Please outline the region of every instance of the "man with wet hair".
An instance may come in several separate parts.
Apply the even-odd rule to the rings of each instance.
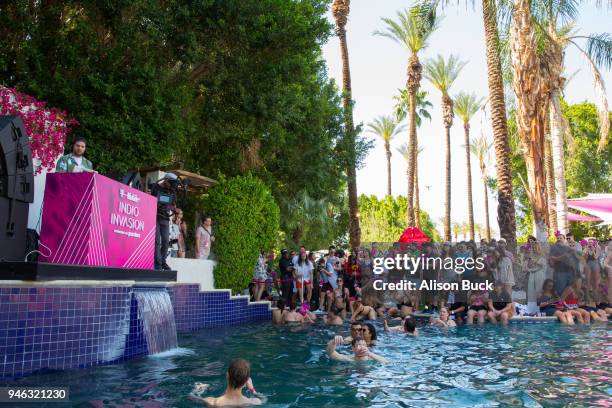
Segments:
[[[250,366],[249,362],[243,359],[237,359],[232,361],[227,371],[227,387],[223,395],[219,397],[209,397],[200,399],[209,406],[231,406],[235,407],[251,405],[261,405],[263,401],[259,398],[248,398],[243,395],[242,391],[245,386],[252,394],[256,394],[250,375]],[[208,386],[207,384],[196,384],[196,388],[193,392],[203,392]]]

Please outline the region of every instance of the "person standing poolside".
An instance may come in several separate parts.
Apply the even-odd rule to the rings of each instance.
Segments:
[[[543,252],[541,246],[534,237],[530,237],[528,241],[528,248],[523,263],[523,267],[529,275],[528,275],[527,298],[529,310],[530,313],[537,311],[537,301],[538,293],[541,289],[546,277],[547,262]]]
[[[253,281],[255,285],[254,292],[254,300],[257,301],[261,300],[261,297],[264,291],[268,277],[265,251],[261,250],[254,271],[254,276]]]
[[[282,296],[286,304],[291,303],[292,299],[293,292],[294,272],[294,267],[289,255],[289,251],[286,249],[281,250],[281,257],[279,261],[279,269],[280,273],[281,285]]]
[[[561,293],[571,284],[574,271],[573,266],[574,261],[572,251],[573,250],[566,245],[566,237],[562,234],[558,234],[556,243],[551,246],[549,254],[549,263],[553,270],[553,277],[555,292],[557,293]]]
[[[319,277],[319,283],[320,287],[319,292],[319,310],[329,310],[332,305],[333,301],[328,301],[325,308],[325,302],[327,294],[333,292],[333,288],[329,282],[330,278],[333,274],[326,269],[326,262],[324,258],[320,258],[316,263],[316,267],[318,271]]]
[[[597,290],[601,277],[599,260],[602,254],[596,239],[589,239],[585,248],[582,254],[585,264],[585,281],[587,290]]]
[[[308,258],[308,254],[304,251],[299,253],[297,256],[297,260],[292,263],[295,269],[296,285],[301,305],[303,304],[305,299],[308,304],[310,304],[313,286],[312,285],[312,278],[314,266]],[[304,296],[304,291],[306,291],[306,296]]]
[[[186,254],[186,248],[185,239],[187,235],[187,225],[183,218],[183,211],[177,208],[175,214],[175,222],[179,227],[178,243],[177,256],[179,258],[185,258]]]
[[[196,233],[196,258],[199,259],[205,260],[209,258],[211,251],[212,244],[215,239],[212,229],[212,221],[211,217],[206,215],[201,218],[201,225],[197,228]]]
[[[191,395],[201,400],[209,406],[214,406],[218,407],[227,406],[231,406],[235,407],[253,405],[261,405],[263,401],[259,398],[251,398],[245,397],[242,393],[243,388],[247,387],[251,393],[256,394],[250,375],[250,365],[248,361],[241,359],[237,359],[232,361],[227,371],[227,387],[223,395],[219,397],[211,397],[201,398]],[[206,384],[196,384],[195,392],[200,392],[205,390]]]
[[[84,157],[86,150],[86,139],[82,137],[78,137],[73,142],[71,146],[71,152],[68,154],[61,157],[56,164],[56,172],[61,173],[69,173],[94,172],[92,163]]]
[[[336,347],[343,344],[344,340],[342,336],[336,336],[328,343],[327,352],[330,358],[334,360],[348,362],[364,361],[373,360],[383,364],[387,363],[386,359],[370,351],[369,350],[364,338],[360,336],[354,337],[351,342],[352,350],[355,355],[351,356],[341,354],[336,351]]]

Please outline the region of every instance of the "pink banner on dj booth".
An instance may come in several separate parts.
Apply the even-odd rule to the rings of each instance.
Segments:
[[[152,269],[154,265],[154,254],[157,201],[155,197],[95,173],[53,173],[47,175],[43,209],[40,243],[40,250],[44,255],[40,261],[60,264],[102,266],[130,268]]]

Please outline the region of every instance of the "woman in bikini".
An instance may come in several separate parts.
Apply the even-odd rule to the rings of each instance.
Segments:
[[[591,316],[589,312],[579,307],[585,302],[584,291],[582,287],[582,278],[576,278],[571,285],[566,288],[561,295],[561,299],[572,314],[577,319],[579,323],[590,323]]]
[[[344,280],[342,277],[338,277],[337,282],[337,287],[333,291],[333,304],[340,312],[342,318],[344,319],[346,318],[348,301],[349,297],[349,289],[344,286]]]
[[[471,291],[469,298],[469,305],[467,315],[467,324],[473,324],[474,318],[476,315],[478,318],[478,323],[483,324],[488,311],[486,304],[488,300],[486,291]]]

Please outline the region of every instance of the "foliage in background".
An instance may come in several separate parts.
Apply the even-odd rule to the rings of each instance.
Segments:
[[[327,75],[320,47],[333,35],[332,26],[326,16],[330,0],[229,0],[159,1],[143,0],[103,2],[91,0],[45,2],[17,1],[0,3],[0,84],[13,86],[70,113],[82,124],[77,132],[89,139],[88,155],[99,172],[115,172],[180,163],[188,170],[212,177],[221,174],[230,177],[251,171],[268,185],[281,208],[284,234],[291,237],[294,233],[293,227],[302,222],[285,202],[306,195],[316,201],[323,200],[334,209],[334,216],[308,227],[317,233],[316,241],[330,241],[341,235],[335,229],[347,225],[336,217],[344,209],[345,169],[348,159],[342,136],[342,111],[338,87]],[[357,147],[360,163],[370,145],[359,137]]]
[[[567,190],[568,199],[585,196],[589,193],[612,193],[612,148],[609,143],[602,153],[598,153],[597,149],[599,141],[599,128],[597,124],[597,111],[595,105],[588,103],[569,105],[563,102],[562,107],[564,115],[568,121],[573,139],[573,146],[565,146],[565,163]],[[517,201],[517,240],[525,240],[527,235],[531,234],[532,224],[532,215],[528,198],[518,175],[521,174],[525,181],[527,180],[525,161],[519,150],[518,138],[514,111],[510,111],[508,123],[508,130],[510,139],[514,194]],[[587,236],[593,236],[603,239],[609,237],[611,232],[610,227],[593,227],[598,223],[588,223],[581,222],[570,224],[570,230],[579,238]]]
[[[373,195],[369,196],[362,194],[359,198],[360,221],[362,230],[362,242],[396,242],[407,227],[405,217],[407,206],[407,201],[405,196],[392,197],[388,196],[380,199]],[[433,222],[429,216],[425,211],[421,210],[420,215],[420,227],[424,234],[428,236],[432,241],[440,241],[440,237]]]
[[[268,250],[272,248],[276,240],[276,235],[279,228],[279,209],[268,187],[260,179],[250,174],[227,179],[221,178],[218,184],[211,189],[204,203],[207,214],[211,215],[215,223],[214,229],[215,241],[212,246],[212,250],[218,262],[214,272],[215,286],[219,288],[230,288],[235,293],[241,292],[250,283],[258,256],[260,250]]]

